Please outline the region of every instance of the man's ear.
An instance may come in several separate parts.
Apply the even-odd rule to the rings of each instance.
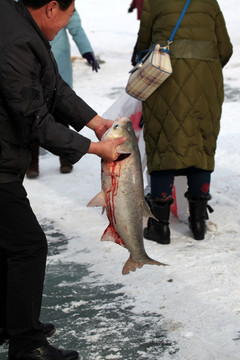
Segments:
[[[46,14],[46,16],[50,19],[54,16],[56,11],[59,10],[59,5],[57,1],[53,0],[46,4],[45,10]]]

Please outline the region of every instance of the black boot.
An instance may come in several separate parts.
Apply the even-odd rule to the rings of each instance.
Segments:
[[[32,157],[31,162],[27,171],[27,174],[26,174],[28,178],[33,179],[39,176],[39,145],[34,143],[33,143],[29,145],[32,153]]]
[[[208,204],[208,202],[211,198],[210,194],[208,197],[204,198],[202,197],[192,196],[187,193],[185,195],[186,199],[187,198],[189,205],[189,211],[190,215],[188,221],[189,219],[189,227],[193,234],[194,239],[197,240],[203,240],[205,236],[206,230],[207,232],[206,219],[207,221],[208,217],[207,209],[210,213],[214,211],[213,210]]]
[[[61,157],[59,158],[60,160],[60,172],[64,174],[66,174],[72,172],[73,166],[70,162]]]
[[[150,195],[146,195],[146,200],[152,212],[156,219],[152,218],[148,218],[147,228],[144,229],[144,238],[154,241],[160,244],[170,244],[170,233],[169,224],[170,208],[173,203],[173,199],[168,200],[156,199],[151,199]]]
[[[61,350],[54,347],[46,343],[46,344],[40,347],[30,351],[22,351],[15,353],[11,353],[9,352],[8,356],[8,360],[79,360],[83,358],[79,356],[78,352],[70,350]]]
[[[7,342],[9,338],[9,336],[5,329],[1,328],[0,329],[0,346],[6,343],[7,343]]]

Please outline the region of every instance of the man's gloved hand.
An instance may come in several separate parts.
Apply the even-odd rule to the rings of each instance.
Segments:
[[[96,59],[93,53],[92,52],[88,52],[82,55],[88,62],[92,67],[92,71],[94,71],[98,72],[98,69],[100,69],[100,67],[97,60]]]
[[[131,6],[128,10],[128,14],[129,13],[133,12],[134,8],[132,7]]]

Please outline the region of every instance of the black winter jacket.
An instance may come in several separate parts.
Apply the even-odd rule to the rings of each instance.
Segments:
[[[12,0],[0,0],[0,7],[0,183],[22,180],[30,162],[29,143],[34,142],[56,155],[65,157],[70,163],[75,163],[88,151],[91,141],[63,125],[68,124],[73,127],[76,131],[80,131],[97,113],[91,108],[63,81],[58,72],[56,63],[51,52],[51,47],[28,11],[21,2],[16,3]]]

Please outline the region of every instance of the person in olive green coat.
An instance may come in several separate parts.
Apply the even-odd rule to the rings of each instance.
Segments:
[[[172,189],[175,175],[186,174],[188,181],[188,190],[186,196],[189,202],[189,224],[195,240],[203,240],[206,230],[207,203],[210,198],[209,190],[211,173],[214,169],[214,159],[216,147],[216,143],[220,128],[220,121],[222,105],[224,97],[222,68],[229,60],[232,54],[232,47],[226,27],[223,15],[216,0],[192,0],[182,21],[173,42],[170,46],[170,54],[174,73],[143,103],[144,135],[146,146],[147,164],[151,182],[151,194],[148,195],[147,200],[155,216],[159,221],[149,219],[148,226],[144,231],[144,237],[164,244],[170,242],[169,217],[170,206],[172,202]],[[155,44],[159,42],[162,46],[166,45],[183,8],[186,0],[145,0],[144,2],[137,42],[139,55],[141,51],[151,48]]]

